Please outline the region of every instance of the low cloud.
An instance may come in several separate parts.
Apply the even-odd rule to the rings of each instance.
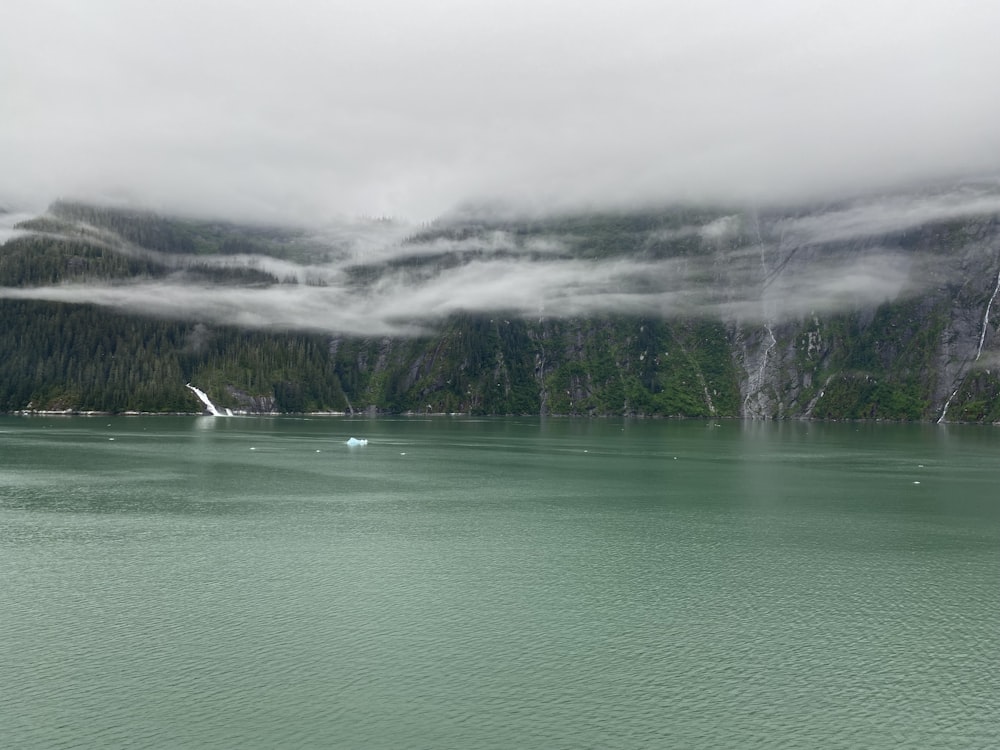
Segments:
[[[33,218],[33,214],[29,214],[17,212],[4,212],[0,211],[0,246],[9,240],[29,233],[25,230],[14,228],[21,222]]]
[[[915,194],[868,198],[842,209],[822,212],[803,217],[778,220],[774,229],[793,244],[828,243],[849,240],[861,237],[876,237],[904,232],[926,224],[1000,214],[1000,198],[995,185],[993,191],[973,186],[930,194]]]
[[[202,286],[172,275],[163,280],[0,289],[0,297],[94,304],[131,312],[217,324],[266,329],[294,329],[369,337],[423,335],[455,313],[503,314],[533,319],[612,314],[630,314],[656,317],[701,316],[748,322],[780,322],[820,312],[866,308],[920,289],[917,258],[888,247],[847,247],[837,252],[787,247],[769,233],[759,234],[752,217],[733,215],[680,230],[684,236],[702,238],[701,251],[652,261],[638,253],[597,260],[575,258],[568,252],[576,238],[545,235],[523,238],[504,232],[491,232],[462,239],[437,239],[415,243],[396,225],[352,234],[348,227],[334,232],[338,249],[328,262],[305,265],[257,255],[201,256],[158,253],[121,243],[109,245],[124,253],[139,254],[170,269],[189,269],[207,265],[262,270],[286,282],[263,286]],[[361,282],[354,272],[361,260],[371,273]],[[640,237],[638,251],[648,243]]]
[[[482,3],[372,0],[362,3],[248,1],[239,5],[176,0],[170,4],[95,0],[52,0],[8,3],[0,27],[0,84],[5,112],[0,121],[0,195],[45,204],[58,196],[108,200],[197,215],[319,224],[335,216],[401,216],[428,221],[467,201],[503,201],[522,210],[633,206],[682,200],[752,203],[835,197],[916,180],[1000,170],[1000,97],[993,95],[1000,63],[1000,4],[984,1],[961,4],[872,0],[829,2],[714,0],[683,3],[619,0]]]

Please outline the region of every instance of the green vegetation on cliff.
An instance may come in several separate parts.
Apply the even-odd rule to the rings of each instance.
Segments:
[[[7,354],[0,363],[0,411],[64,409],[111,411],[193,411],[198,404],[183,384],[194,381],[222,407],[286,412],[376,410],[394,412],[464,412],[476,414],[609,414],[735,416],[738,412],[738,379],[718,325],[698,322],[671,330],[666,324],[635,320],[530,322],[473,316],[455,316],[434,338],[344,339],[301,333],[267,333],[176,322],[112,313],[93,306],[8,300],[0,302],[0,314],[7,325],[0,334],[0,349]]]
[[[489,260],[505,263],[578,264],[635,262],[612,289],[617,295],[647,294],[667,300],[689,291],[671,285],[672,273],[706,286],[681,313],[599,311],[577,316],[540,311],[453,311],[427,320],[405,335],[352,335],[230,325],[180,309],[153,318],[89,304],[20,299],[13,292],[0,301],[0,410],[195,411],[201,406],[184,384],[193,381],[221,406],[251,411],[610,415],[935,420],[946,410],[948,420],[1000,422],[1000,376],[989,367],[998,332],[994,303],[999,231],[995,218],[937,222],[893,234],[790,246],[784,235],[799,217],[740,215],[690,209],[495,221],[466,219],[431,226],[399,242],[397,253],[351,260],[338,266],[339,280],[361,298],[396,285],[415,284]],[[297,230],[239,226],[63,202],[21,227],[31,232],[0,245],[0,287],[21,291],[67,284],[115,285],[160,280],[222,290],[302,288],[272,269],[348,256]],[[787,300],[761,303],[758,316],[744,318],[746,288],[765,289],[783,274],[819,289],[838,264],[853,268],[873,251],[890,276],[894,271],[884,247],[893,248],[932,283],[899,291],[876,304],[847,298],[841,309],[777,314]],[[247,262],[244,258],[278,259],[281,263]],[[568,282],[589,289],[573,275]]]

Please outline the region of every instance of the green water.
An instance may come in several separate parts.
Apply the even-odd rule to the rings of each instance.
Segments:
[[[430,419],[428,420],[158,418],[0,418],[0,748],[214,747],[249,748],[986,748],[1000,742],[1000,430],[987,427],[623,421]],[[351,435],[370,439],[363,448],[343,444]]]

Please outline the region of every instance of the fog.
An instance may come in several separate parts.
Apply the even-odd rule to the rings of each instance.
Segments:
[[[14,227],[19,223],[33,218],[33,214],[27,213],[10,213],[0,212],[0,245],[13,238],[27,234],[25,231]]]
[[[852,207],[821,211],[791,219],[749,213],[728,215],[672,230],[650,230],[633,238],[634,248],[604,257],[585,259],[575,250],[576,236],[554,232],[526,235],[489,229],[462,239],[428,238],[416,242],[409,233],[417,228],[397,223],[346,224],[308,237],[311,246],[331,246],[326,260],[303,264],[261,255],[202,255],[163,253],[132,245],[108,233],[100,235],[99,244],[116,252],[142,257],[164,268],[164,278],[82,282],[27,288],[0,288],[0,298],[96,304],[130,312],[207,323],[276,330],[294,329],[357,336],[408,336],[430,333],[451,315],[469,313],[540,319],[613,314],[665,317],[694,316],[753,323],[778,323],[815,314],[869,308],[904,294],[915,294],[953,273],[952,264],[876,241],[885,227],[899,228],[918,206],[938,206],[937,218],[979,215],[991,207],[984,192],[961,190],[936,196],[919,195],[889,200],[884,214]],[[199,268],[253,269],[273,276],[274,283],[208,285],[196,280]],[[696,249],[664,254],[659,243],[697,238]],[[853,230],[829,240],[844,213],[857,219],[845,224]],[[857,237],[860,227],[869,227],[876,236]],[[659,249],[655,258],[646,252],[654,244]],[[78,241],[81,232],[75,228],[69,235]]]
[[[1000,98],[994,94],[1000,62],[1000,4],[980,1],[821,0],[817,2],[712,0],[667,3],[638,0],[579,3],[512,0],[502,4],[451,0],[293,3],[93,0],[40,0],[6,5],[0,25],[0,202],[37,209],[57,197],[76,197],[229,218],[320,224],[338,217],[389,215],[423,222],[468,202],[502,203],[526,211],[626,206],[679,200],[754,203],[824,199],[934,178],[1000,170]]]
[[[843,208],[780,221],[778,227],[783,236],[793,243],[825,243],[904,232],[929,223],[962,219],[977,216],[1000,214],[1000,195],[994,190],[977,189],[970,186],[942,193],[923,195],[897,195],[881,197],[870,197]]]
[[[833,269],[826,268],[792,278],[761,295],[748,288],[732,291],[692,283],[691,274],[673,273],[663,264],[572,262],[523,264],[511,261],[475,262],[445,271],[420,284],[403,277],[383,279],[373,291],[358,291],[346,285],[242,287],[196,286],[189,282],[145,281],[129,284],[69,284],[30,288],[0,288],[0,298],[42,300],[100,305],[135,313],[250,328],[303,330],[358,336],[406,336],[430,333],[445,317],[457,313],[485,313],[542,319],[614,313],[662,317],[697,315],[749,321],[779,321],[832,310],[876,304],[896,297],[908,282],[906,262],[890,254],[877,255]],[[646,289],[637,289],[639,280]]]

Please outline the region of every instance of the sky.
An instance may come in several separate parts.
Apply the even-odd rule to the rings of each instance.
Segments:
[[[162,211],[258,220],[321,223],[344,217],[385,216],[424,222],[468,203],[540,211],[686,201],[789,202],[879,190],[910,181],[1000,173],[999,3],[989,0],[756,0],[594,0],[584,3],[544,0],[319,1],[225,0],[14,0],[0,15],[0,205],[34,211],[60,196],[139,205]]]

